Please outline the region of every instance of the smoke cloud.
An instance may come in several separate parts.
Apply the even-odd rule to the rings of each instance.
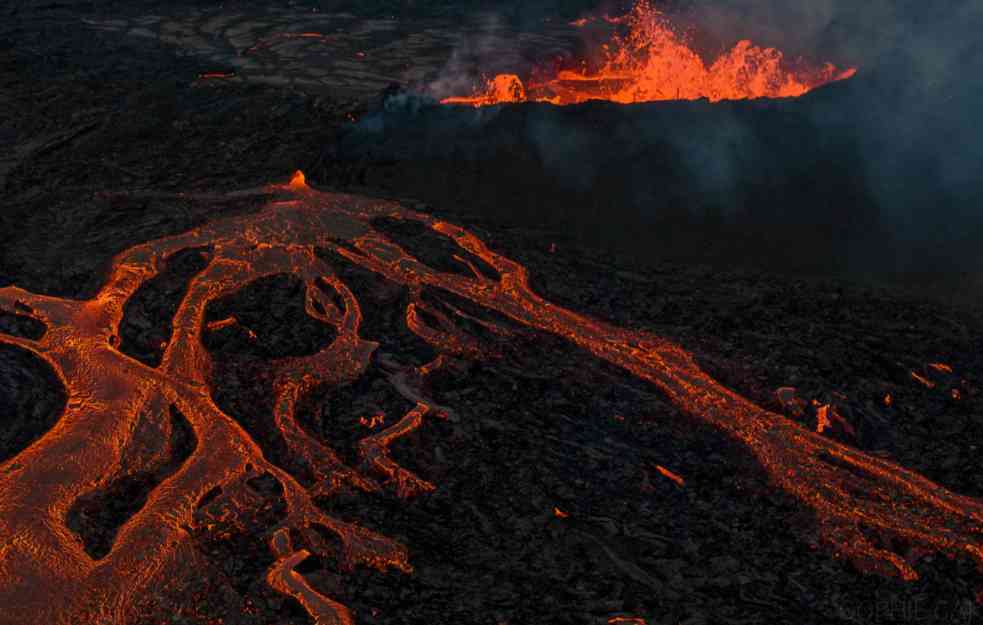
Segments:
[[[451,178],[464,161],[481,171],[477,182],[456,181],[456,200],[470,184],[475,189],[470,200],[481,205],[487,186],[508,185],[517,193],[537,195],[522,211],[562,212],[583,229],[584,211],[604,211],[607,221],[622,221],[625,238],[642,236],[630,223],[653,222],[687,212],[698,220],[717,219],[736,225],[775,222],[798,225],[832,244],[815,253],[838,256],[825,265],[859,274],[942,275],[983,274],[983,36],[983,3],[973,0],[946,2],[819,0],[791,4],[777,0],[683,0],[661,5],[676,23],[691,25],[693,42],[709,61],[742,38],[785,51],[787,59],[800,57],[860,68],[857,76],[791,101],[726,103],[657,103],[624,107],[598,103],[562,108],[539,105],[482,110],[426,108],[412,114],[390,110],[368,118],[349,143],[351,155],[364,160],[367,149],[382,159],[387,151],[424,155],[429,168],[444,167]],[[468,94],[479,71],[524,73],[536,59],[516,44],[508,10],[483,31],[466,37],[429,90],[437,96]],[[530,9],[558,3],[524,3],[524,16],[549,12]],[[782,240],[788,254],[804,253],[791,237]],[[504,177],[493,183],[496,167]],[[508,163],[525,163],[515,170]],[[548,208],[551,202],[567,209]]]

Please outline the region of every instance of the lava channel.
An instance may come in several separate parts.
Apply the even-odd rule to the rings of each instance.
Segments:
[[[58,423],[44,436],[0,466],[0,623],[67,625],[127,622],[135,610],[133,603],[171,560],[187,535],[199,499],[259,471],[279,481],[287,508],[284,518],[264,536],[274,561],[265,578],[272,589],[298,600],[317,623],[347,625],[353,618],[346,606],[317,592],[296,568],[309,555],[338,558],[341,571],[363,566],[412,572],[407,548],[390,538],[325,514],[313,499],[331,496],[341,484],[367,491],[390,489],[404,497],[424,495],[435,487],[396,464],[386,447],[430,418],[445,418],[452,410],[432,403],[418,382],[423,371],[444,366],[442,357],[414,372],[387,365],[392,385],[415,406],[385,430],[370,429],[358,448],[359,464],[349,467],[326,444],[313,439],[295,420],[297,401],[318,384],[346,384],[364,374],[377,344],[360,337],[361,311],[355,295],[314,250],[325,249],[420,294],[427,287],[444,290],[526,326],[557,335],[659,387],[678,408],[740,441],[752,452],[775,485],[815,514],[822,539],[836,552],[865,570],[912,580],[919,576],[907,556],[870,542],[870,532],[881,534],[884,546],[899,537],[916,551],[966,555],[983,567],[983,502],[949,491],[913,471],[825,437],[752,403],[705,374],[686,350],[656,335],[617,327],[552,304],[532,292],[525,266],[494,252],[468,230],[386,201],[316,191],[298,174],[291,183],[229,194],[229,201],[250,195],[272,196],[259,212],[216,220],[191,231],[136,246],[114,257],[106,283],[93,299],[79,301],[32,293],[16,286],[0,287],[0,312],[28,315],[48,329],[37,338],[0,334],[0,342],[32,352],[51,366],[67,391],[68,403]],[[211,359],[201,340],[207,304],[260,278],[293,273],[306,283],[306,314],[336,329],[336,340],[315,354],[272,361],[275,422],[292,453],[307,462],[315,483],[307,487],[267,458],[249,434],[212,401],[207,382]],[[97,559],[88,554],[64,522],[75,501],[99,485],[118,465],[136,420],[151,413],[167,419],[169,405],[185,417],[198,443],[193,452],[149,494],[144,505],[119,528],[108,552]],[[162,270],[166,258],[184,249],[211,248],[209,264],[193,278],[173,318],[174,333],[157,368],[148,366],[119,352],[117,338],[126,300]],[[375,219],[412,221],[445,237],[498,272],[494,279],[476,270],[470,276],[439,271],[421,262],[371,226]],[[450,316],[423,315],[424,304],[414,300],[405,311],[419,337],[431,343],[469,351]],[[341,548],[326,544],[325,532],[336,536]]]

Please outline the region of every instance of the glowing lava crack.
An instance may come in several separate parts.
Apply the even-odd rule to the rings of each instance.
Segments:
[[[776,484],[815,512],[825,541],[866,569],[914,580],[917,572],[902,555],[874,545],[863,530],[903,539],[923,550],[967,555],[983,566],[983,503],[951,492],[913,472],[811,432],[744,399],[707,376],[685,350],[659,337],[602,323],[546,302],[530,290],[526,268],[493,252],[466,230],[387,202],[314,191],[298,176],[289,184],[228,195],[273,194],[274,198],[259,213],[218,220],[196,230],[133,247],[115,258],[106,284],[93,300],[78,301],[33,294],[14,286],[0,289],[0,309],[32,317],[48,327],[38,340],[0,334],[0,342],[26,349],[49,363],[67,389],[69,401],[60,421],[44,437],[0,466],[0,621],[4,624],[43,624],[126,623],[132,600],[173,557],[200,499],[214,487],[230,484],[259,470],[280,482],[288,509],[284,521],[266,537],[275,560],[265,578],[272,588],[298,600],[318,624],[348,624],[353,619],[346,607],[314,590],[294,568],[311,553],[333,553],[315,527],[327,530],[341,540],[341,567],[362,565],[411,571],[407,549],[386,537],[328,516],[313,503],[313,496],[331,496],[340,483],[368,491],[390,487],[403,497],[429,492],[434,486],[396,464],[388,454],[388,443],[418,427],[424,419],[452,414],[423,396],[420,376],[444,365],[443,356],[419,369],[401,368],[380,353],[390,383],[416,406],[388,429],[373,431],[357,445],[361,466],[347,467],[332,449],[308,435],[295,420],[295,405],[314,386],[352,382],[364,373],[377,344],[359,338],[361,313],[355,296],[314,250],[321,247],[409,288],[415,295],[406,312],[408,328],[443,352],[467,353],[474,348],[448,315],[433,314],[419,296],[423,287],[442,289],[536,329],[554,333],[660,387],[675,404],[694,417],[713,424],[748,446]],[[211,360],[201,341],[207,304],[262,277],[286,273],[298,274],[307,284],[306,314],[337,329],[335,342],[313,355],[274,360],[274,420],[291,452],[307,463],[318,483],[309,490],[267,458],[243,428],[213,403],[207,383]],[[66,525],[66,514],[78,498],[102,485],[118,464],[138,416],[150,412],[164,419],[172,406],[187,418],[199,443],[193,454],[149,495],[144,506],[120,528],[107,556],[91,558]],[[158,368],[149,368],[116,350],[124,305],[139,287],[158,274],[166,258],[182,250],[207,246],[214,250],[208,266],[193,279],[175,315],[173,336]],[[370,226],[378,217],[419,222],[496,269],[501,278],[492,280],[470,265],[473,277],[437,271],[423,264]],[[291,535],[302,536],[307,548],[293,548]]]

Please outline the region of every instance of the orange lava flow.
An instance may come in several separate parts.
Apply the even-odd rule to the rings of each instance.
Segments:
[[[660,465],[656,465],[656,469],[660,474],[674,482],[678,487],[682,487],[686,484],[684,478]]]
[[[824,84],[853,77],[856,68],[840,69],[829,63],[818,66],[810,66],[800,61],[790,64],[779,49],[759,47],[748,40],[741,40],[708,66],[703,60],[672,27],[666,17],[644,0],[639,0],[632,12],[619,21],[627,24],[627,35],[613,37],[603,48],[603,56],[593,69],[571,70],[552,72],[545,78],[538,77],[526,86],[516,74],[498,74],[466,96],[455,96],[442,99],[441,103],[485,106],[503,103],[531,101],[568,105],[593,100],[606,100],[624,104],[665,100],[692,100],[706,98],[710,101],[796,97]],[[585,19],[571,24],[580,27],[588,24]]]
[[[275,560],[265,579],[272,588],[299,601],[317,623],[351,624],[349,609],[312,588],[295,568],[310,554],[339,558],[342,571],[360,565],[411,572],[408,549],[389,538],[328,515],[313,502],[315,497],[331,497],[342,485],[368,491],[391,489],[404,496],[424,494],[436,487],[396,464],[386,447],[430,418],[448,418],[452,411],[427,399],[419,377],[447,363],[443,356],[420,368],[401,367],[383,354],[376,355],[392,386],[416,406],[387,429],[369,431],[358,445],[360,466],[347,466],[328,445],[307,433],[294,418],[298,401],[319,384],[347,384],[363,375],[378,345],[360,337],[362,314],[354,294],[314,250],[320,247],[419,293],[423,287],[449,292],[531,328],[555,334],[659,387],[676,406],[748,446],[774,484],[815,514],[822,538],[837,552],[867,570],[912,580],[918,577],[908,553],[964,554],[983,566],[983,502],[951,492],[912,471],[823,436],[752,403],[708,376],[686,350],[656,335],[615,327],[550,303],[532,291],[526,267],[492,251],[467,230],[387,201],[328,193],[292,183],[225,196],[273,195],[261,211],[217,220],[189,232],[138,245],[115,256],[105,285],[93,299],[80,301],[32,293],[16,286],[0,287],[0,310],[28,315],[45,324],[47,332],[38,340],[0,334],[0,342],[32,352],[51,366],[68,392],[67,406],[56,426],[0,468],[0,625],[126,623],[134,614],[134,601],[172,561],[184,541],[198,501],[215,487],[231,486],[261,471],[280,482],[287,507],[285,518],[265,536]],[[272,360],[275,422],[292,454],[305,462],[316,483],[309,489],[267,458],[247,432],[214,404],[207,381],[211,357],[201,341],[207,304],[267,275],[294,274],[306,284],[306,314],[336,329],[337,339],[316,354]],[[188,421],[199,444],[184,463],[151,492],[142,508],[120,528],[107,555],[94,560],[65,525],[66,513],[78,498],[105,483],[120,461],[139,415],[165,413],[173,405]],[[149,367],[116,350],[125,303],[178,251],[205,246],[213,250],[209,264],[193,278],[173,318],[174,332],[158,368]],[[425,265],[371,226],[378,216],[421,223],[496,269],[499,279],[442,272]],[[466,353],[474,348],[447,315],[420,315],[426,304],[417,298],[406,313],[420,338]],[[891,538],[902,538],[913,548],[903,554],[890,550]],[[338,539],[340,550],[325,543],[324,530]]]

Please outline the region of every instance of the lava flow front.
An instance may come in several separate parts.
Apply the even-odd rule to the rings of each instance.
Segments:
[[[309,555],[338,561],[343,572],[359,565],[412,572],[409,550],[392,539],[327,514],[315,500],[331,499],[343,488],[372,492],[388,489],[402,497],[425,496],[438,487],[400,466],[389,452],[389,445],[430,419],[467,418],[431,400],[422,381],[457,358],[481,352],[481,342],[468,331],[477,323],[504,337],[515,331],[506,321],[561,337],[655,385],[684,412],[717,428],[748,447],[775,484],[816,515],[824,541],[862,568],[911,580],[918,576],[908,558],[917,553],[963,554],[983,565],[983,502],[955,494],[910,470],[835,441],[758,406],[709,377],[686,350],[656,335],[614,327],[545,301],[530,288],[527,268],[493,251],[465,229],[387,201],[318,192],[297,175],[289,184],[223,196],[232,202],[251,195],[274,195],[261,211],[219,219],[194,230],[133,247],[115,257],[106,284],[92,300],[79,301],[32,293],[15,286],[0,288],[0,311],[31,317],[48,329],[39,339],[0,333],[0,343],[29,351],[50,365],[67,391],[69,401],[59,422],[44,436],[0,467],[0,623],[66,625],[131,622],[137,597],[176,559],[194,525],[197,503],[218,489],[235,494],[237,484],[260,473],[279,484],[287,510],[263,537],[273,560],[264,577],[270,588],[296,599],[320,625],[350,625],[354,619],[349,608],[317,591],[297,568]],[[219,408],[210,392],[211,357],[202,341],[208,304],[269,275],[296,274],[305,283],[305,314],[336,330],[335,340],[314,354],[275,359],[269,364],[274,396],[271,418],[291,456],[305,463],[305,481],[275,463],[240,424]],[[119,467],[139,419],[154,419],[165,433],[175,413],[188,423],[198,444],[185,460],[155,487],[140,508],[117,531],[106,553],[87,552],[66,525],[66,514],[79,499],[105,485]],[[348,466],[323,438],[313,436],[297,422],[297,406],[315,387],[338,385],[362,378],[373,359],[385,369],[386,381],[414,407],[390,421],[366,413],[365,437],[356,444],[357,466]],[[121,353],[118,338],[126,304],[177,252],[208,247],[210,257],[188,286],[173,318],[174,331],[158,367],[150,367]],[[345,281],[345,268],[360,267],[406,287],[411,295],[404,314],[408,328],[441,355],[419,367],[398,364],[362,336],[360,303]],[[382,222],[397,222],[448,240],[467,275],[442,271],[427,265],[382,233]],[[424,293],[465,301],[498,314],[497,321],[480,320],[453,304],[439,310]],[[893,551],[892,538],[901,538],[910,548]],[[683,478],[660,467],[662,473],[682,487]],[[871,531],[884,539],[875,545]]]
[[[616,35],[602,48],[604,57],[593,63],[584,62],[580,69],[549,70],[541,68],[533,72],[533,78],[526,85],[516,74],[497,74],[469,95],[442,98],[441,103],[481,106],[512,102],[534,101],[565,105],[594,100],[606,100],[624,104],[664,100],[691,100],[706,98],[710,101],[792,97],[800,96],[823,84],[852,77],[856,72],[856,68],[840,69],[830,63],[812,67],[801,60],[791,64],[776,48],[764,48],[742,39],[708,66],[669,22],[667,18],[645,0],[639,0],[631,13],[614,21],[623,22],[628,29],[625,35]],[[579,19],[573,26],[583,27],[591,22]]]

